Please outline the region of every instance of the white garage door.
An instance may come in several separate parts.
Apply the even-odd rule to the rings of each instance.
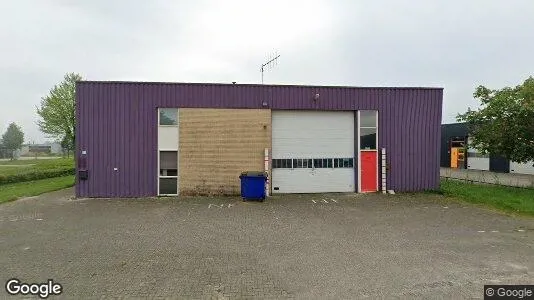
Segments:
[[[532,161],[528,163],[524,163],[510,162],[510,173],[527,174],[534,175],[534,161]]]
[[[467,168],[469,169],[480,170],[484,170],[489,171],[490,169],[490,164],[489,155],[485,154],[481,154],[477,149],[471,147],[471,138],[468,138]]]
[[[272,111],[272,193],[309,193],[332,192],[355,192],[354,148],[354,112]]]

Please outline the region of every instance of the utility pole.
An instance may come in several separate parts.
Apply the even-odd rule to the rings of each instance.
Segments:
[[[272,68],[275,63],[276,65],[277,61],[277,59],[281,56],[275,54],[275,57],[269,60],[265,63],[261,65],[261,81],[262,85],[264,82],[264,75],[265,67],[267,67]]]

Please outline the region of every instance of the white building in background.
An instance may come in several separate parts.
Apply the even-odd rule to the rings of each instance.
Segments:
[[[52,143],[48,142],[49,143],[37,144],[23,144],[19,152],[19,156],[32,156],[36,154],[42,153],[59,155],[63,153],[63,150],[60,144],[56,142]]]
[[[490,155],[481,153],[476,149],[470,146],[472,145],[471,138],[468,138],[468,143],[467,168],[469,169],[490,171]],[[534,175],[534,160],[526,163],[520,163],[512,161],[509,161],[509,172],[519,174],[527,174]]]
[[[498,155],[484,154],[472,147],[472,139],[468,134],[468,129],[466,123],[455,123],[451,124],[442,124],[441,127],[442,130],[441,135],[441,146],[440,153],[441,159],[440,166],[450,168],[454,159],[452,155],[453,142],[458,140],[467,142],[465,149],[467,153],[465,168],[475,170],[491,171],[494,172],[504,173],[527,174],[534,175],[534,161],[523,163],[514,162]],[[454,146],[456,149],[458,146]]]
[[[531,161],[527,163],[519,163],[511,161],[510,164],[510,173],[527,174],[534,175],[534,161]]]
[[[467,169],[484,170],[489,171],[490,169],[490,161],[489,154],[483,154],[481,153],[476,149],[471,146],[472,144],[472,138],[468,137],[467,161]]]

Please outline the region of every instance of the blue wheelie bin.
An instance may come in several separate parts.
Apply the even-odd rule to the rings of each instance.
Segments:
[[[240,176],[241,184],[241,196],[243,199],[243,201],[250,200],[255,200],[264,201],[266,194],[266,186],[267,176],[266,172],[250,171],[242,172]]]

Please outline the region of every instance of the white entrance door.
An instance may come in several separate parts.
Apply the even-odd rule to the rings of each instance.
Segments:
[[[355,192],[354,145],[354,112],[314,111],[272,111],[272,193],[310,193],[333,192]]]

